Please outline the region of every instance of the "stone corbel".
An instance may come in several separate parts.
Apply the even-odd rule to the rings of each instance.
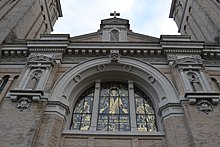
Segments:
[[[219,102],[220,97],[220,93],[186,93],[185,96],[186,99],[188,100],[189,104],[193,105],[197,103],[197,101],[202,100],[200,99],[205,99],[209,101],[214,105],[217,105]]]
[[[213,111],[213,109],[212,105],[217,105],[219,102],[220,97],[220,93],[186,93],[185,96],[186,100],[187,98],[190,105],[195,105],[197,106],[197,110],[203,112],[207,114],[209,114],[209,112]]]
[[[21,110],[19,111],[22,111],[26,109],[30,108],[30,107],[33,102],[37,103],[38,102],[42,99],[43,93],[44,95],[43,91],[35,90],[10,90],[10,100],[13,102],[17,102],[17,108]]]

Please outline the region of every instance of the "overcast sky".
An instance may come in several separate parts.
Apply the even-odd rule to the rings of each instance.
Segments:
[[[101,20],[104,19],[110,18],[110,12],[116,11],[120,13],[119,19],[120,18],[128,19],[130,23],[130,29],[134,32],[152,36],[158,37],[162,34],[178,34],[176,25],[173,19],[169,18],[169,15],[171,3],[172,0],[61,0],[62,11],[63,13],[63,17],[59,18],[55,25],[53,34],[54,33],[70,34],[70,36],[76,36],[89,33],[96,32],[99,28]]]

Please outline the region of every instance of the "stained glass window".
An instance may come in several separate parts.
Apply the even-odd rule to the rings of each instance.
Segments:
[[[129,104],[128,91],[127,84],[114,82],[105,82],[107,83],[102,83],[101,86],[99,104],[98,120],[97,129],[99,131],[130,131],[130,121]]]
[[[89,130],[91,123],[92,117],[97,118],[97,121],[92,123],[96,126],[97,131],[131,131],[131,121],[136,122],[137,127],[137,131],[153,132],[157,131],[156,120],[155,113],[150,98],[141,90],[134,86],[134,89],[128,89],[128,84],[119,82],[102,82],[99,89],[96,88],[96,95],[99,95],[99,97],[94,97],[94,92],[95,88],[94,86],[84,92],[79,98],[75,105],[73,112],[71,124],[71,130]],[[132,113],[136,115],[136,119],[132,120],[130,118],[130,105],[134,106],[136,111]],[[94,106],[94,110],[96,113],[92,115],[93,108],[94,98],[98,106]],[[129,90],[134,90],[134,95],[130,96],[129,95]],[[129,100],[129,98],[135,97],[132,101]]]
[[[154,110],[151,102],[149,98],[144,92],[139,89],[135,87],[135,99],[136,111],[136,115],[137,127],[138,131],[145,131],[152,132],[157,131],[155,116]]]
[[[72,120],[71,127],[71,129],[76,130],[89,130],[91,122],[92,112],[93,105],[94,93],[94,87],[93,87],[89,89],[82,94],[76,103],[75,107],[74,108]]]

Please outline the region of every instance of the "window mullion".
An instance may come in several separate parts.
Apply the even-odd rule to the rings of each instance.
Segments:
[[[136,116],[135,105],[134,90],[134,85],[133,81],[128,81],[128,87],[129,95],[129,99],[130,103],[129,101],[130,109],[130,119],[131,131],[137,131],[137,127]]]
[[[102,81],[98,80],[97,80],[95,84],[95,89],[94,94],[93,105],[92,116],[90,130],[91,130],[95,131],[97,126],[98,114],[99,99],[100,97],[100,82]]]

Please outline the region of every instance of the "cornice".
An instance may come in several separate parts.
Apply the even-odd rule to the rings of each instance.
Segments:
[[[40,40],[31,40],[14,42],[13,44],[6,44],[1,47],[2,54],[1,58],[24,58],[28,57],[32,53],[62,53],[63,57],[67,56],[69,57],[76,56],[80,57],[81,56],[105,56],[109,54],[111,50],[119,50],[119,53],[124,56],[129,56],[140,57],[144,56],[164,58],[169,54],[190,55],[194,54],[195,55],[200,55],[204,58],[209,59],[215,59],[219,58],[220,54],[220,44],[206,44],[201,41],[190,41],[189,36],[171,35],[161,35],[160,42],[71,42],[71,39],[68,34],[53,34],[51,35],[42,35]]]

